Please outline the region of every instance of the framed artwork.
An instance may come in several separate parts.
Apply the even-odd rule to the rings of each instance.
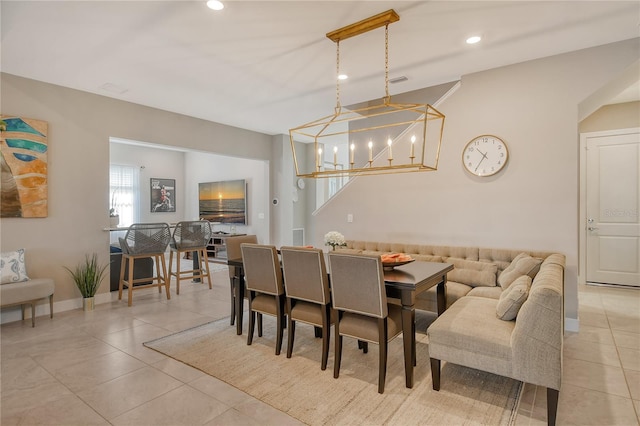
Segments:
[[[46,121],[4,115],[0,115],[0,153],[2,181],[0,195],[0,217],[44,218],[48,216],[48,159],[48,125]]]
[[[175,189],[175,179],[150,178],[150,201],[151,212],[176,212],[175,202],[176,198]]]

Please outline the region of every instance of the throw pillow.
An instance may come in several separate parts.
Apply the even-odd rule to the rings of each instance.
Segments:
[[[527,275],[523,275],[518,278],[505,290],[501,294],[496,307],[496,313],[498,318],[506,321],[510,321],[515,319],[521,307],[527,299],[532,279]]]
[[[26,273],[24,258],[25,249],[20,249],[16,251],[0,253],[0,284],[15,283],[29,280],[29,279]]]
[[[447,274],[447,279],[456,282],[474,287],[481,286],[496,286],[496,281],[497,265],[491,263],[451,258],[451,257],[444,260],[446,263],[450,263],[454,265],[454,269]]]
[[[525,253],[521,253],[513,259],[511,263],[498,277],[498,283],[503,289],[507,289],[516,279],[522,275],[527,275],[533,279],[539,270],[542,262],[542,259],[532,257]]]

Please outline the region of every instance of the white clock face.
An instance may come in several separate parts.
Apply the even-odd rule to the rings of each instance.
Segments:
[[[493,175],[499,172],[505,166],[508,159],[508,150],[506,144],[500,138],[490,135],[482,135],[471,140],[465,147],[462,158],[463,164],[466,170],[475,175],[483,177]]]

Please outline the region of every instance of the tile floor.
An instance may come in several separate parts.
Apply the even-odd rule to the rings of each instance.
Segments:
[[[296,420],[227,384],[142,346],[143,342],[230,315],[228,274],[226,269],[213,273],[214,287],[212,291],[204,284],[182,282],[180,295],[167,300],[154,289],[135,292],[133,306],[129,308],[124,300],[98,305],[93,313],[76,310],[37,318],[36,327],[31,329],[30,320],[1,325],[0,423],[4,426],[17,424],[78,425],[215,425],[300,424]],[[558,424],[637,425],[640,411],[640,290],[584,286],[579,289],[581,330],[566,336],[563,387],[560,395]],[[546,392],[533,386],[526,386],[516,421],[517,425],[546,424]]]

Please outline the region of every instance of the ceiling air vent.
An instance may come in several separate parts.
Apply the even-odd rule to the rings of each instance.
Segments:
[[[393,84],[403,82],[408,80],[409,79],[405,76],[401,76],[388,80],[390,81],[388,82]]]

